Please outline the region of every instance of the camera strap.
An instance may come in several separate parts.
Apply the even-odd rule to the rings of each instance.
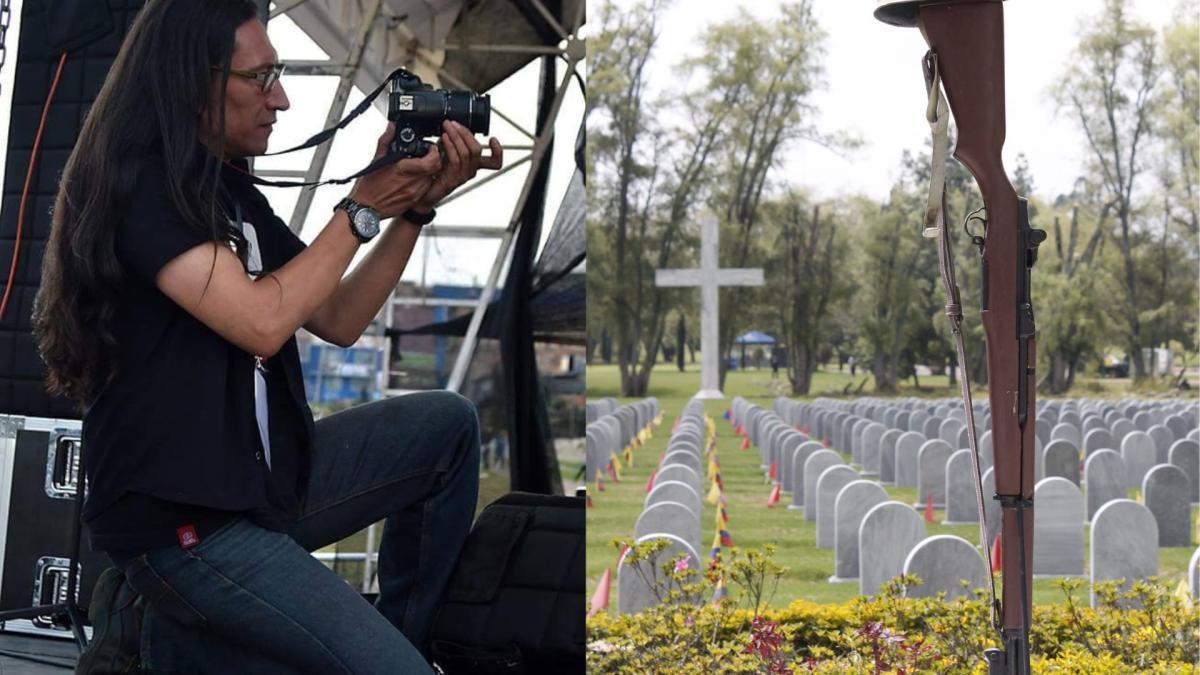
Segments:
[[[336,133],[366,111],[396,76],[407,71],[401,67],[388,75],[380,85],[366,96],[351,112],[335,125],[314,135],[299,145],[289,149],[261,155],[265,157],[285,154],[309,148],[331,140]],[[253,175],[227,163],[232,168],[246,175],[249,181],[259,185],[274,187],[307,187],[315,188],[322,185],[337,184],[344,184],[375,171],[382,167],[392,164],[406,157],[402,152],[389,152],[353,175],[339,179],[333,179],[317,182],[291,181],[272,181]]]

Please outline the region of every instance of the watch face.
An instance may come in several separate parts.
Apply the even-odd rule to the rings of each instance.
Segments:
[[[379,233],[380,227],[380,219],[378,215],[374,210],[367,208],[362,208],[357,211],[354,218],[355,227],[361,236],[368,238],[373,237]]]

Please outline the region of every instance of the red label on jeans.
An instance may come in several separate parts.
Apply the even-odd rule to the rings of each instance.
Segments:
[[[185,549],[193,547],[199,543],[199,538],[193,525],[189,524],[177,529],[177,536],[181,547]]]

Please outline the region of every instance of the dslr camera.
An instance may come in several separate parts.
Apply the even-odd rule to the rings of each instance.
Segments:
[[[475,134],[488,134],[490,123],[490,98],[486,95],[478,95],[469,91],[435,90],[411,72],[400,70],[391,80],[388,120],[395,123],[396,132],[388,151],[394,153],[398,152],[405,158],[424,156],[433,144],[423,139],[441,136],[443,120],[457,121]]]

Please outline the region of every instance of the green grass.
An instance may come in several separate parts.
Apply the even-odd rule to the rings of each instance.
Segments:
[[[834,551],[815,546],[815,524],[805,520],[801,512],[787,511],[788,496],[772,509],[765,506],[771,487],[765,483],[757,449],[740,450],[740,441],[722,415],[736,395],[769,409],[775,397],[788,394],[782,388],[785,379],[771,380],[770,371],[731,371],[726,381],[724,401],[706,401],[705,410],[717,425],[717,446],[728,505],[729,527],[735,546],[759,548],[768,543],[776,544],[776,561],[788,569],[771,604],[778,607],[800,598],[823,603],[843,603],[858,594],[858,583],[827,583],[834,570]],[[589,489],[595,507],[587,511],[587,588],[594,589],[605,569],[611,568],[615,576],[618,551],[610,542],[617,538],[630,538],[645,498],[645,485],[665,448],[674,419],[699,386],[699,374],[695,366],[680,374],[673,366],[661,366],[653,372],[649,394],[658,398],[664,417],[652,439],[635,452],[633,467],[625,467],[619,484],[607,481],[604,492]],[[588,365],[588,398],[616,397],[623,403],[633,399],[620,399],[618,374],[614,366]],[[1160,573],[1173,585],[1183,578],[1193,547],[1159,549]],[[836,373],[817,372],[811,397],[832,395],[851,381],[849,373]],[[927,526],[927,534],[954,534],[974,543],[978,541],[977,525],[940,525],[945,512],[936,509],[934,523]],[[957,389],[951,392],[944,377],[922,378],[923,392],[902,389],[901,396],[920,395],[957,396]],[[1034,603],[1063,603],[1063,595],[1050,578],[1034,580]],[[707,557],[714,530],[715,508],[705,501],[702,521],[701,556]],[[891,498],[907,503],[916,502],[916,488],[885,487]],[[617,590],[614,582],[609,611],[615,611]],[[869,384],[861,395],[873,395]],[[1193,509],[1193,533],[1197,514]],[[1085,572],[1087,544],[1085,530]]]

